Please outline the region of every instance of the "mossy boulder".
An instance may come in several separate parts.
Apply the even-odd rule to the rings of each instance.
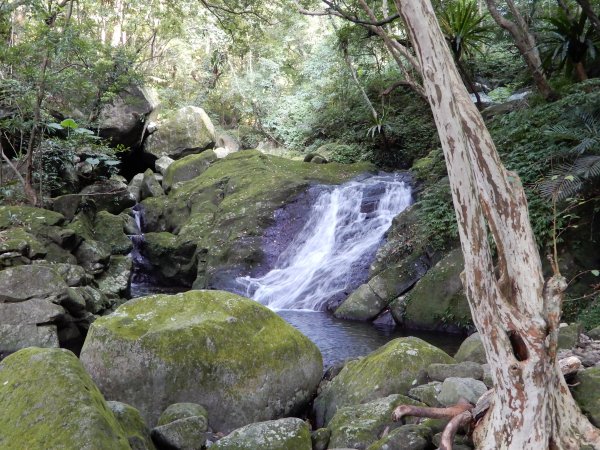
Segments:
[[[213,150],[208,150],[198,154],[190,155],[172,163],[166,170],[163,182],[164,190],[167,192],[177,183],[191,180],[202,174],[218,158]]]
[[[310,432],[307,423],[297,418],[288,418],[251,424],[236,430],[227,436],[216,442],[211,448],[221,450],[311,450],[312,448]]]
[[[67,286],[64,280],[56,270],[51,265],[39,265],[38,264],[10,268],[0,271],[0,303],[5,302],[21,302],[33,298],[41,299],[50,298],[59,298],[64,296]]]
[[[466,297],[463,290],[460,275],[464,267],[461,249],[454,249],[423,276],[411,291],[404,297],[404,309],[392,305],[392,313],[396,321],[406,326],[422,329],[447,329],[454,330],[466,328],[472,324],[471,314]]]
[[[114,215],[106,211],[99,211],[96,215],[93,227],[93,237],[94,239],[110,246],[111,253],[115,255],[126,255],[131,251],[132,247],[131,241],[125,233],[124,229],[128,220],[124,214],[120,215]]]
[[[424,425],[418,425],[408,424],[395,429],[378,441],[369,446],[367,450],[425,450],[431,448],[432,430]]]
[[[589,417],[591,421],[596,427],[600,427],[600,367],[591,367],[579,372],[577,376],[579,382],[572,388],[573,396],[583,411]]]
[[[158,176],[150,169],[148,169],[144,172],[142,182],[140,188],[140,193],[141,199],[152,197],[159,197],[165,195],[164,191],[158,179]]]
[[[406,292],[411,287],[427,272],[428,266],[418,254],[405,259],[399,263],[388,268],[375,275],[367,283],[362,285],[356,290],[339,306],[334,315],[340,318],[356,320],[371,320],[377,317],[383,309],[387,307],[392,300]]]
[[[132,268],[132,259],[126,256],[113,256],[110,261],[110,264],[106,271],[97,278],[98,288],[103,294],[109,297],[125,297],[128,292]]]
[[[161,282],[169,284],[179,284],[190,285],[196,277],[197,265],[195,254],[197,245],[196,240],[191,240],[185,236],[179,236],[166,232],[161,232],[157,233],[145,233],[141,246],[142,252],[153,273]]]
[[[201,107],[187,106],[158,118],[158,129],[146,139],[144,151],[158,158],[166,156],[176,159],[205,149],[214,145],[216,139],[214,126],[206,113]]]
[[[169,406],[161,415],[158,421],[157,427],[152,430],[152,436],[155,442],[162,448],[175,448],[185,450],[200,450],[204,445],[206,441],[206,433],[208,430],[208,414],[204,407],[200,405],[192,403],[178,403]]]
[[[242,151],[215,162],[204,172],[194,179],[180,184],[164,199],[147,199],[142,203],[145,213],[146,232],[167,231],[179,236],[180,242],[195,241],[198,264],[194,288],[228,288],[235,277],[247,274],[264,262],[263,237],[266,229],[273,224],[275,211],[291,201],[307,189],[311,183],[342,183],[374,168],[369,164],[344,165],[332,163],[323,165],[314,165],[263,154],[257,151]]]
[[[14,265],[12,264],[3,264],[10,260],[15,260],[25,263],[31,260],[43,258],[47,253],[45,246],[34,236],[21,227],[18,227],[0,231],[0,267],[3,265]],[[7,254],[13,254],[13,258],[3,258]]]
[[[206,407],[214,430],[227,431],[252,422],[286,416],[306,406],[322,375],[322,359],[317,346],[273,312],[251,300],[229,293],[217,291],[191,291],[173,296],[159,295],[132,300],[121,306],[111,315],[99,318],[91,327],[81,353],[83,364],[109,399],[119,399],[137,407],[151,426],[155,424],[161,412],[169,405],[180,402],[195,402]]]
[[[130,449],[125,433],[110,410],[102,395],[82,366],[76,356],[67,350],[53,349],[27,348],[7,357],[0,364],[0,447],[6,449],[70,449],[107,450]]]
[[[339,408],[327,426],[332,431],[329,443],[329,448],[341,448],[364,449],[378,440],[385,429],[391,430],[403,424],[392,421],[392,412],[398,406],[403,404],[425,406],[424,404],[407,397],[395,394],[366,403]]]
[[[82,201],[90,202],[90,200],[94,202],[98,211],[104,210],[117,215],[127,208],[134,206],[136,202],[135,197],[130,193],[126,184],[121,181],[113,179],[99,181],[84,188],[81,192]]]
[[[474,333],[466,338],[461,345],[454,357],[457,362],[472,361],[481,364],[486,364],[487,360],[484,347],[479,333]]]
[[[52,226],[64,224],[65,219],[63,215],[59,213],[45,209],[25,206],[0,206],[0,229],[4,229],[22,226],[28,229],[36,230],[44,226]]]
[[[557,345],[559,349],[564,349],[569,350],[573,348],[579,344],[580,338],[583,328],[581,324],[577,323],[570,324],[564,324],[559,328],[559,332]]]
[[[340,373],[329,383],[325,385],[314,403],[314,410],[318,427],[328,423],[340,407],[359,404],[363,403],[393,394],[406,394],[419,380],[424,381],[425,370],[431,363],[451,363],[455,360],[441,350],[420,339],[412,337],[394,339],[362,359],[347,363]]]
[[[108,401],[108,406],[124,431],[132,450],[155,450],[154,444],[151,438],[150,431],[140,414],[138,410],[124,403],[116,401]]]

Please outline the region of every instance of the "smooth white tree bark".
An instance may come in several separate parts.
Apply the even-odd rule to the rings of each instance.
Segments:
[[[600,450],[600,434],[583,415],[570,394],[556,358],[556,347],[562,297],[566,283],[558,273],[548,280],[543,279],[541,262],[529,219],[526,198],[518,176],[503,167],[485,123],[464,87],[436,19],[430,0],[394,0],[405,23],[420,66],[426,94],[431,106],[446,160],[465,264],[463,281],[474,321],[482,337],[495,386],[495,397],[484,419],[477,425],[474,437],[478,449],[508,449],[521,450],[578,449],[584,443]],[[488,240],[488,231],[492,234],[496,248],[496,259]]]

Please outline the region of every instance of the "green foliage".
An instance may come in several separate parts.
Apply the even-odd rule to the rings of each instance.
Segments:
[[[566,298],[563,304],[563,311],[562,320],[570,322],[577,322],[581,323],[585,330],[589,330],[594,328],[600,326],[600,296],[596,296],[591,298],[586,298],[572,299]]]
[[[450,249],[456,244],[458,236],[458,231],[448,178],[443,179],[429,187],[423,194],[419,202],[419,210],[418,208],[419,219],[418,236],[420,240],[429,245],[434,249]]]
[[[443,33],[456,59],[459,60],[464,56],[471,57],[477,53],[481,53],[481,47],[490,41],[490,33],[493,29],[491,25],[487,24],[487,15],[481,14],[476,0],[454,0],[448,4],[445,3],[440,13],[439,22]]]
[[[578,75],[574,71],[577,64],[585,65],[587,61],[593,60],[597,54],[598,37],[595,28],[588,24],[582,12],[576,17],[571,17],[561,8],[556,8],[553,15],[544,17],[544,36],[542,44],[546,68],[564,72],[570,75]]]

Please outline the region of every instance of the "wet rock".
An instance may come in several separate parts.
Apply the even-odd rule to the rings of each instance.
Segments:
[[[442,405],[449,406],[455,405],[462,398],[473,404],[476,404],[478,400],[488,389],[483,382],[469,378],[462,378],[453,377],[445,379],[442,385],[441,391],[438,396],[438,400]]]
[[[196,261],[194,257],[196,250],[196,242],[193,240],[187,240],[166,232],[160,233],[145,233],[142,245],[142,252],[147,262],[153,269],[154,274],[158,275],[159,279],[165,283],[186,285],[190,286],[196,275],[197,270]]]
[[[236,430],[220,440],[210,448],[218,450],[312,450],[310,431],[307,424],[300,419],[294,418],[283,419],[251,424]]]
[[[0,363],[0,415],[0,448],[12,449],[72,448],[90,450],[111,450],[130,449],[128,442],[121,427],[109,409],[103,397],[83,368],[76,356],[67,350],[53,349],[27,348],[9,356]]]
[[[314,410],[318,427],[328,423],[339,407],[358,404],[397,393],[406,394],[414,386],[420,384],[419,380],[424,381],[425,369],[434,362],[445,363],[453,363],[453,359],[442,351],[418,338],[410,337],[396,339],[391,341],[374,352],[361,359],[347,363],[338,376],[325,386],[314,402]]]
[[[99,318],[92,324],[81,353],[81,361],[107,396],[123,400],[137,408],[152,426],[166,406],[182,400],[202,404],[208,410],[212,428],[219,431],[227,431],[248,423],[285,416],[306,406],[322,375],[322,358],[315,345],[273,312],[251,300],[230,293],[215,291],[192,291],[172,296],[158,295],[132,300],[119,307],[113,314]]]

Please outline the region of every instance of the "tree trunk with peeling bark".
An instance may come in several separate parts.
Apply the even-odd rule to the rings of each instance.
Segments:
[[[495,387],[495,395],[488,412],[476,427],[474,437],[478,449],[507,449],[522,450],[579,449],[584,443],[600,450],[600,433],[582,414],[569,392],[556,357],[562,295],[566,282],[558,273],[544,282],[540,258],[529,220],[526,198],[518,176],[504,169],[481,116],[464,87],[436,19],[430,0],[394,0],[405,23],[419,61],[425,88],[444,150],[465,264],[463,282],[475,324],[481,335]],[[493,235],[497,251],[496,259],[488,240],[488,231]]]

